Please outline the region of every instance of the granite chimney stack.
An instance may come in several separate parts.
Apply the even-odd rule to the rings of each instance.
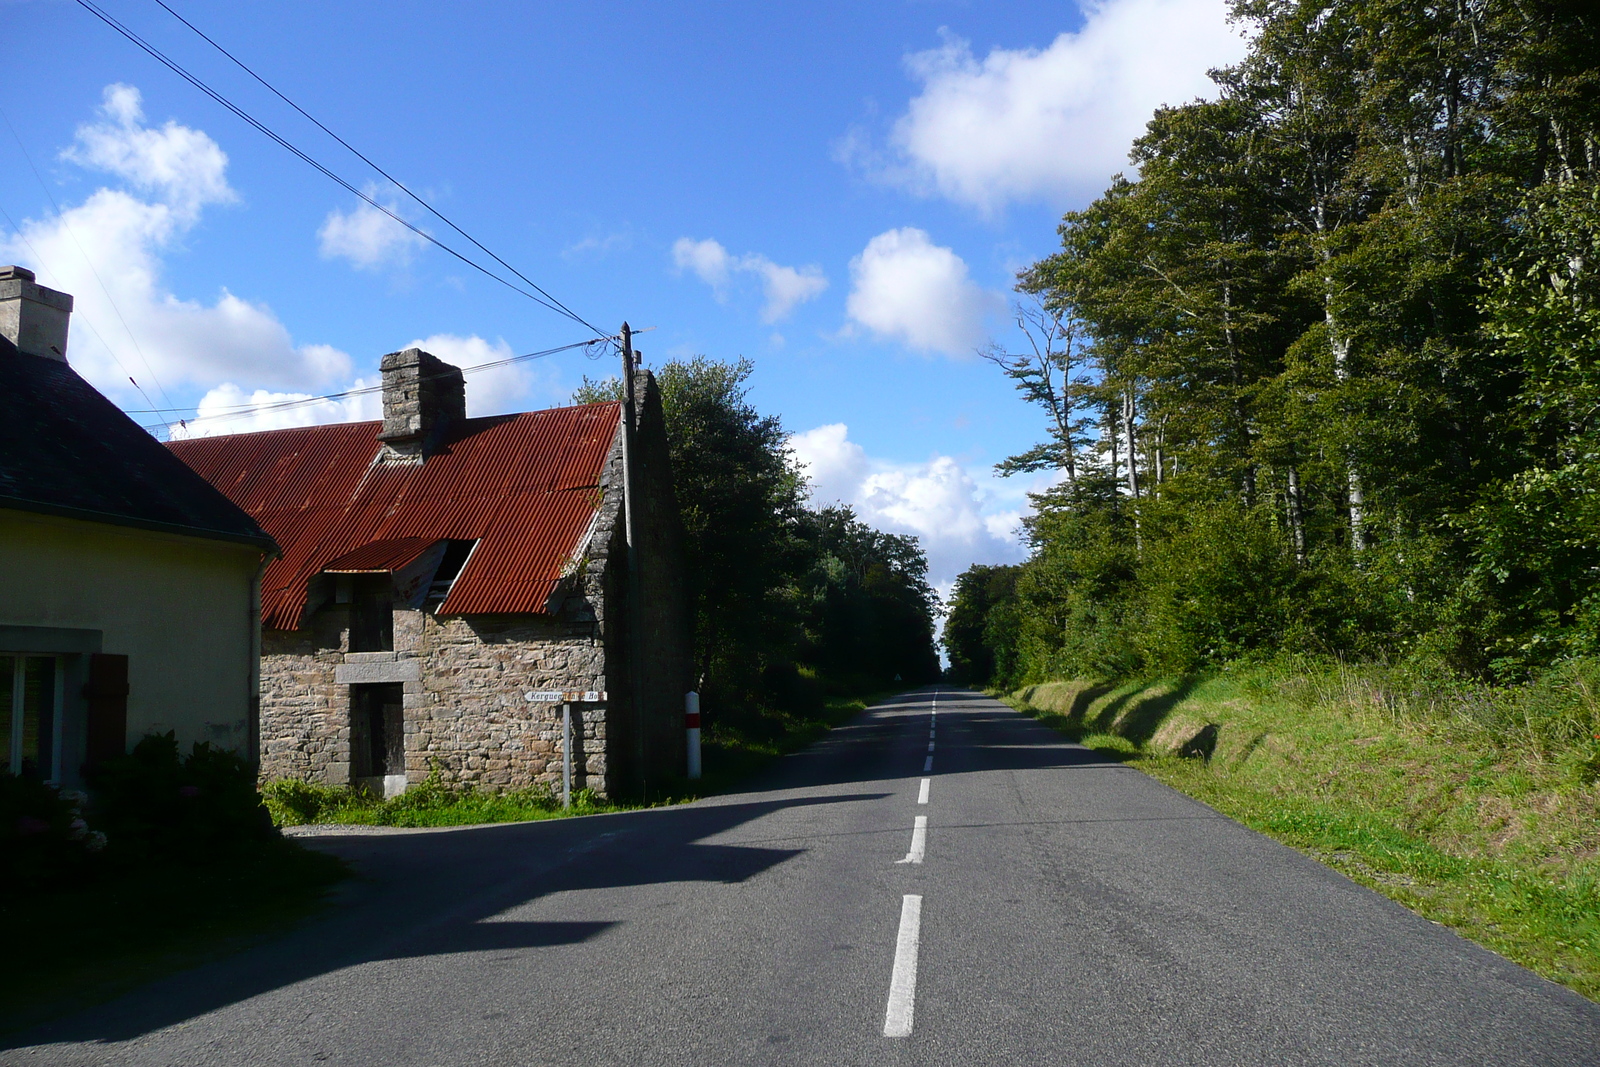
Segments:
[[[65,362],[70,314],[73,308],[73,297],[37,284],[33,272],[21,266],[0,266],[0,333],[14,344],[22,353]]]
[[[464,378],[461,370],[419,349],[413,348],[385,355],[381,360],[383,421],[378,437],[394,458],[420,462],[438,449],[466,418]]]

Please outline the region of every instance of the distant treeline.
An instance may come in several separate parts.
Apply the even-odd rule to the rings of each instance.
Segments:
[[[809,712],[819,709],[826,695],[922,684],[939,676],[933,628],[938,599],[927,581],[927,560],[916,538],[882,533],[859,521],[847,506],[809,507],[805,479],[787,446],[787,433],[777,417],[760,415],[748,401],[746,382],[754,368],[748,359],[729,364],[698,357],[664,364],[658,371],[676,491],[687,537],[686,560],[696,607],[696,680],[708,726],[750,731],[776,727],[766,712]],[[619,380],[585,381],[573,399],[584,402],[620,397]]]
[[[1027,527],[1032,556],[1019,567],[973,567],[958,582],[945,635],[953,671],[965,679],[1002,681],[1174,671],[1282,652],[1393,660],[1420,658],[1481,677],[1515,682],[1564,658],[1600,653],[1600,5],[1584,0],[1498,0],[1420,5],[1399,0],[1241,0],[1232,10],[1253,44],[1243,63],[1213,73],[1217,99],[1158,110],[1130,153],[1137,176],[1119,178],[1088,208],[1064,216],[1061,251],[1019,275],[1019,319],[1033,341],[1030,351],[988,353],[1046,415],[1046,440],[1001,465],[1002,473],[1055,472]]]

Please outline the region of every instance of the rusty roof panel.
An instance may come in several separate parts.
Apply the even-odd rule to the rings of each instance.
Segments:
[[[602,403],[466,421],[461,434],[421,465],[378,463],[377,422],[328,425],[173,442],[168,447],[249,514],[283,547],[283,556],[267,566],[262,589],[262,620],[268,628],[297,629],[305,606],[308,579],[341,558],[378,541],[472,539],[480,541],[440,611],[450,614],[539,612],[587,528],[600,499],[596,490],[621,417],[618,403]]]
[[[374,573],[401,570],[419,558],[441,539],[430,537],[407,537],[373,541],[326,563],[322,568],[324,573]]]

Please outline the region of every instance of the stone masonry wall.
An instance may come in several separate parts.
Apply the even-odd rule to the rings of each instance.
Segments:
[[[400,681],[404,694],[406,778],[412,785],[425,779],[436,763],[445,780],[495,790],[545,784],[558,789],[561,778],[561,705],[527,700],[529,692],[557,690],[605,691],[605,657],[593,620],[573,617],[583,614],[581,602],[562,616],[437,617],[422,611],[396,610],[394,653],[348,653],[348,625],[340,608],[325,609],[312,627],[296,632],[267,631],[262,645],[262,777],[304,779],[331,785],[350,785],[350,683]],[[602,703],[573,705],[574,786],[607,795],[606,708]],[[319,644],[316,633],[332,630],[335,640]]]
[[[396,645],[401,645],[401,614],[416,631],[412,652],[421,665],[421,681],[405,683],[406,774],[409,782],[422,781],[436,762],[446,779],[492,789],[522,788],[541,783],[557,788],[561,779],[561,705],[527,701],[527,692],[555,690],[604,691],[604,653],[591,622],[537,616],[437,618],[422,612],[396,612]],[[577,704],[573,706],[574,786],[607,795],[606,706]]]
[[[335,684],[335,674],[348,644],[348,612],[342,608],[319,612],[312,625],[300,631],[263,630],[260,669],[260,773],[264,779],[295,778],[331,785],[347,785],[350,778],[350,735],[348,686]]]

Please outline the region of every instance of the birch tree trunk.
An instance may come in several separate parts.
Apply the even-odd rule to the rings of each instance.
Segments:
[[[1106,409],[1105,431],[1110,445],[1111,475],[1113,485],[1120,477],[1121,468],[1119,458],[1119,435],[1117,430],[1115,414],[1107,402]]]
[[[1345,457],[1348,505],[1352,547],[1358,553],[1367,550],[1369,543],[1365,513],[1364,487],[1361,475],[1353,458],[1347,451]],[[1325,308],[1325,319],[1328,330],[1336,380],[1342,385],[1350,381],[1349,359],[1350,342],[1340,329],[1331,304],[1332,279],[1328,279],[1329,295]]]
[[[1127,483],[1131,497],[1136,500],[1140,497],[1140,491],[1138,473],[1135,421],[1136,410],[1134,394],[1131,388],[1124,392],[1122,400],[1122,414],[1123,430],[1127,447]]]
[[[1292,543],[1297,564],[1303,566],[1306,562],[1306,541],[1302,501],[1298,470],[1291,465],[1287,470],[1286,503]]]

